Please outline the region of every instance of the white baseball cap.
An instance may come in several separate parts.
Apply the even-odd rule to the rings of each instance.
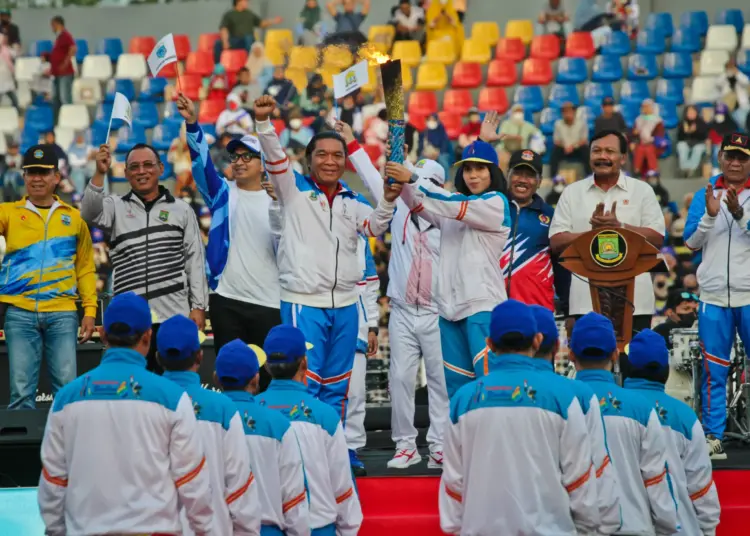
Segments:
[[[239,139],[235,139],[229,142],[226,148],[229,153],[231,153],[238,149],[239,147],[243,146],[250,151],[258,154],[262,154],[261,146],[259,141],[257,137],[252,135],[246,135]]]
[[[428,159],[422,159],[417,162],[415,169],[416,174],[421,178],[436,180],[440,185],[444,185],[446,180],[444,167],[435,161]]]

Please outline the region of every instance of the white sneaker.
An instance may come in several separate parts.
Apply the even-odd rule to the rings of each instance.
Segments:
[[[387,464],[387,468],[398,469],[404,469],[416,464],[420,463],[422,459],[416,448],[412,449],[398,449],[393,457]]]
[[[442,469],[443,465],[443,452],[435,450],[430,452],[427,465],[428,469]]]

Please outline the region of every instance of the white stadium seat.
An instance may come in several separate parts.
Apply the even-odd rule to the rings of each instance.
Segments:
[[[118,58],[115,76],[116,78],[121,79],[141,80],[147,76],[147,68],[146,61],[143,55],[139,54],[123,54]]]
[[[67,151],[75,139],[75,135],[76,131],[72,128],[57,126],[54,130],[56,144],[60,146],[63,150]]]
[[[699,74],[702,76],[718,75],[724,72],[726,64],[730,56],[729,52],[724,50],[705,50],[701,53],[700,60]]]
[[[0,154],[4,154],[3,155],[7,153],[7,143],[6,138],[4,135],[0,135]]]
[[[706,39],[705,46],[705,50],[724,50],[732,52],[738,48],[738,42],[737,32],[734,25],[713,25],[709,27]]]
[[[107,55],[89,55],[84,58],[83,65],[81,69],[81,77],[93,79],[101,81],[106,81],[112,77],[112,65],[110,57]]]
[[[41,65],[41,59],[38,57],[20,57],[16,59],[15,66],[15,76],[17,82],[31,82],[36,74],[37,74]]]
[[[742,35],[741,40],[740,48],[744,50],[746,49],[750,49],[750,22],[744,26]]]
[[[716,77],[712,76],[705,76],[693,78],[690,102],[695,103],[700,103],[704,102],[713,104],[719,97],[718,91],[716,85]]]
[[[0,107],[0,133],[17,134],[19,127],[19,115],[16,109],[11,106]]]
[[[60,109],[58,120],[58,126],[68,128],[75,130],[82,130],[87,129],[90,125],[90,120],[87,107],[83,104],[65,104]]]
[[[91,106],[96,106],[102,99],[101,83],[98,80],[92,79],[79,78],[74,80],[73,87],[73,102],[77,104],[83,104]]]

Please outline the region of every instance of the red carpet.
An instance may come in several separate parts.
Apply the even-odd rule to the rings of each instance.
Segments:
[[[437,536],[443,534],[439,526],[437,499],[439,477],[368,477],[358,479],[357,484],[364,513],[364,522],[359,536],[411,536],[417,534],[421,536]],[[747,533],[747,521],[750,517],[750,471],[719,470],[713,473],[717,485],[722,506],[722,516],[716,536],[736,536]]]

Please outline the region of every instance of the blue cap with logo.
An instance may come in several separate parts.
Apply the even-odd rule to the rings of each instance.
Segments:
[[[516,300],[508,299],[495,307],[491,313],[490,328],[490,339],[497,344],[507,335],[516,334],[523,338],[532,338],[539,332],[534,314],[528,305]]]
[[[304,335],[300,329],[290,325],[278,325],[270,330],[264,342],[264,351],[268,357],[269,362],[278,364],[289,363],[293,363],[305,355],[309,349],[313,348],[312,344],[306,342]]]
[[[603,360],[609,359],[617,347],[616,335],[611,321],[606,317],[595,312],[591,312],[578,319],[575,323],[571,337],[570,348],[576,356],[594,360],[598,359]]]
[[[215,362],[215,372],[224,387],[235,387],[247,385],[258,373],[261,367],[265,362],[265,354],[257,345],[248,345],[238,338],[221,347]]]
[[[497,152],[493,146],[481,140],[476,140],[467,146],[462,153],[462,159],[454,164],[457,166],[467,162],[478,162],[498,166],[498,157]]]
[[[118,295],[113,298],[104,313],[104,329],[107,334],[113,334],[119,336],[128,336],[147,332],[152,326],[152,314],[147,301],[143,298],[133,292],[128,292]],[[112,328],[116,325],[117,329],[113,331]]]
[[[635,369],[639,369],[646,368],[649,364],[654,363],[660,368],[665,368],[669,366],[669,351],[664,337],[655,332],[650,329],[644,329],[637,334],[631,341],[629,345],[628,360],[629,365]]]
[[[538,332],[543,335],[542,347],[546,348],[550,348],[558,342],[559,334],[553,312],[545,307],[535,304],[529,306],[536,320]]]
[[[205,334],[198,330],[197,325],[187,317],[183,315],[175,315],[165,321],[161,324],[157,333],[157,350],[160,358],[166,360],[172,360],[177,361],[189,358],[196,352],[199,351],[202,343],[206,339]]]

